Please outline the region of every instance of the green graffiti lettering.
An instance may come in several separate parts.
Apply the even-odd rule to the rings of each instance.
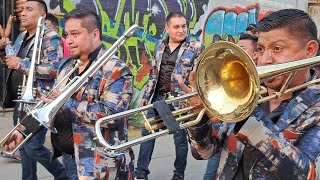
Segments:
[[[135,78],[134,81],[134,85],[137,89],[141,90],[146,83],[147,83],[150,63],[155,46],[154,40],[149,38],[158,38],[163,37],[164,32],[160,30],[163,25],[164,28],[165,21],[160,22],[161,28],[157,27],[159,22],[154,22],[149,19],[154,18],[151,10],[142,14],[138,8],[137,0],[128,1],[126,0],[105,0],[111,3],[119,3],[116,15],[116,17],[110,17],[102,5],[102,0],[96,0],[97,7],[99,12],[102,24],[102,32],[103,36],[116,40],[120,37],[122,33],[126,30],[133,24],[139,24],[140,37],[131,37],[117,53],[117,55],[122,57],[130,66],[130,68]],[[190,11],[194,12],[193,13],[188,26],[189,28],[194,28],[197,20],[197,12],[195,0],[183,0],[181,1],[183,13],[186,14]],[[152,9],[153,4],[161,3],[161,9],[160,13],[167,15],[170,11],[166,0],[150,0],[150,5],[149,9]],[[63,3],[63,8],[68,12],[72,11],[75,7],[71,0],[65,0]],[[110,47],[114,41],[102,41],[106,47]],[[130,7],[131,12],[124,12],[126,7]],[[62,29],[58,31],[62,34]]]
[[[74,8],[74,4],[70,1],[72,0],[64,0],[63,2],[63,6],[66,11],[69,12],[73,10]]]

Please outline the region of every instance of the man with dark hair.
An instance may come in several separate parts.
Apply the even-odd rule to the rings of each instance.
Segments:
[[[241,34],[239,38],[239,40],[237,44],[238,45],[244,50],[245,50],[252,59],[256,65],[257,63],[258,51],[257,47],[258,37],[254,35],[248,34]]]
[[[197,126],[188,128],[188,133],[193,156],[198,159],[205,159],[209,158],[216,153],[221,151],[221,158],[216,179],[319,179],[320,135],[320,84],[315,84],[304,89],[282,95],[279,97],[258,105],[249,118],[243,121],[235,123],[226,123],[218,124],[211,119]],[[272,13],[261,19],[258,24],[258,66],[273,65],[315,57],[319,48],[317,40],[317,29],[315,23],[308,14],[301,10],[295,9],[284,9]],[[304,69],[300,69],[294,73],[291,80],[288,84],[289,88],[296,87],[317,77],[312,77],[309,67]],[[289,75],[285,74],[264,81],[269,96],[279,91],[286,82]],[[190,84],[194,87],[194,83],[191,77]],[[189,87],[184,87],[186,90],[191,91]],[[191,103],[198,100],[194,98]]]
[[[59,29],[59,23],[58,18],[54,15],[50,13],[49,12],[46,16],[45,21],[46,25],[51,29],[58,33]],[[65,38],[64,39],[61,35],[61,39],[63,44],[63,58],[65,58],[69,56],[70,54],[70,52],[67,46]]]
[[[10,70],[7,81],[5,102],[2,106],[7,107],[12,104],[13,100],[18,98],[17,91],[12,92],[13,89],[17,89],[17,85],[22,83],[22,74],[28,75],[30,66],[30,60],[34,51],[35,35],[37,28],[37,23],[40,16],[45,17],[47,12],[47,8],[45,2],[41,0],[28,0],[25,4],[21,16],[21,25],[27,30],[19,34],[15,41],[14,47],[15,55],[0,56],[5,60],[7,66]],[[19,149],[21,158],[22,168],[22,179],[37,179],[37,162],[41,163],[56,179],[67,179],[64,167],[57,159],[50,162],[51,151],[47,149],[44,145],[47,129],[43,129],[26,143]],[[58,67],[62,58],[62,46],[60,36],[55,32],[45,27],[44,36],[42,40],[42,47],[40,55],[40,64],[35,64],[35,83],[37,90],[37,94],[42,94],[47,92],[52,86],[56,78]],[[15,103],[15,107],[13,117],[14,125],[18,124],[18,119],[23,117],[25,113],[19,109],[19,103]],[[7,40],[3,38],[0,42],[0,49],[4,50]]]
[[[174,96],[185,94],[181,89],[178,83],[179,79],[183,83],[188,84],[188,77],[191,70],[197,62],[197,58],[205,47],[201,43],[195,40],[191,40],[187,35],[187,25],[185,16],[180,12],[173,12],[167,16],[165,29],[169,36],[168,38],[161,40],[156,44],[152,61],[152,66],[150,71],[148,83],[140,105],[143,106],[147,105],[150,99],[150,103],[163,100],[169,97],[169,93]],[[185,130],[179,130],[173,134],[176,153],[176,158],[174,164],[175,168],[173,178],[171,179],[184,179],[184,172],[186,167],[187,161],[188,145]],[[137,179],[147,179],[150,172],[148,168],[152,155],[155,143],[155,140],[151,140],[141,144],[139,154],[136,171],[136,175]],[[147,113],[147,118],[155,117],[159,113],[150,108]],[[181,107],[180,103],[170,105],[171,110]],[[150,133],[144,127],[142,130],[142,135],[145,136]]]
[[[56,116],[55,124],[61,123],[60,130],[63,131],[65,121],[71,121],[72,125],[74,144],[74,154],[68,154],[75,157],[77,164],[77,169],[79,178],[89,179],[93,178],[104,179],[108,179],[110,173],[108,169],[113,161],[117,170],[115,177],[117,179],[132,179],[133,163],[133,152],[130,148],[126,150],[119,152],[119,156],[114,158],[108,157],[99,143],[94,140],[95,136],[94,122],[100,118],[123,111],[128,109],[131,101],[132,93],[132,75],[128,67],[124,61],[113,55],[88,84],[79,90],[74,98],[69,99],[60,112]],[[65,15],[66,24],[65,29],[67,43],[71,53],[71,57],[66,59],[61,66],[57,82],[59,82],[75,65],[77,59],[81,60],[82,64],[73,76],[82,74],[108,50],[101,41],[102,35],[100,18],[94,13],[87,10],[75,9],[75,10]],[[107,134],[106,137],[110,137],[109,143],[121,143],[127,141],[127,137],[128,125],[127,118],[123,119],[118,119],[113,125],[109,124],[104,130]],[[65,149],[61,147],[65,140],[62,137],[53,144],[56,149],[66,155]],[[117,131],[117,137],[113,137],[114,131]],[[66,156],[63,156],[65,162]]]
[[[49,28],[57,32],[58,32],[59,27],[59,23],[58,19],[54,14],[48,13],[46,16],[46,23]]]
[[[133,163],[133,151],[129,149],[117,152],[118,156],[114,157],[109,157],[107,152],[104,151],[104,147],[94,139],[96,136],[94,125],[95,121],[102,117],[117,113],[128,109],[131,101],[132,93],[132,81],[133,77],[127,65],[122,60],[113,55],[99,70],[86,85],[85,85],[69,99],[55,116],[54,126],[57,130],[57,134],[52,134],[52,143],[54,150],[54,158],[62,155],[68,177],[73,180],[80,179],[108,179],[110,174],[108,167],[112,164],[115,164],[116,172],[115,179],[132,179]],[[83,74],[103,55],[107,52],[107,49],[101,40],[101,23],[99,17],[93,12],[83,9],[76,9],[65,15],[66,23],[65,30],[67,43],[70,50],[71,56],[63,61],[59,69],[59,74],[57,78],[57,84],[73,69],[79,59],[82,63],[80,66],[69,78],[70,79]],[[121,143],[127,141],[128,122],[126,118],[117,120],[112,124],[107,124],[105,128],[101,128],[106,132],[106,136],[111,138],[107,140],[111,143]],[[62,82],[53,93],[57,96],[61,95],[57,90],[63,88],[67,82]],[[12,148],[12,142],[17,142],[21,141],[21,134],[17,134],[17,138],[10,141],[9,147]],[[52,99],[43,98],[46,102],[50,103]],[[117,132],[118,137],[112,137]]]

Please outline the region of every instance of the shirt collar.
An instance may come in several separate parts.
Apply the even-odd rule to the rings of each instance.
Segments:
[[[89,54],[88,58],[91,63],[94,59],[95,60],[99,53],[101,48],[104,47],[103,43],[101,43],[98,48],[97,48],[92,52]]]
[[[169,42],[169,37],[167,37],[164,41],[164,43],[167,47]],[[185,41],[186,43],[187,37],[182,41],[180,42],[179,46],[183,44]]]

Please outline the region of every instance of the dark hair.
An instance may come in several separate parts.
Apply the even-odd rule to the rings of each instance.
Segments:
[[[40,0],[27,0],[27,2],[30,1],[34,1],[38,3],[39,7],[41,7],[46,14],[48,13],[47,6],[45,2],[46,1]]]
[[[45,19],[50,21],[53,25],[58,26],[59,26],[59,22],[57,17],[54,15],[50,13],[47,14]]]
[[[166,23],[168,24],[170,20],[174,17],[182,17],[186,19],[185,15],[181,12],[173,12],[169,13],[169,14],[166,18]]]
[[[245,33],[244,33],[240,35],[239,40],[243,40],[246,39],[254,41],[252,42],[257,42],[258,41],[258,37],[254,35]]]
[[[81,21],[81,26],[85,28],[88,32],[92,32],[96,29],[98,29],[100,34],[99,35],[100,39],[102,38],[101,23],[99,16],[95,13],[89,10],[85,9],[75,9],[65,15],[65,17],[66,23],[69,19],[73,19],[73,18],[82,20]]]
[[[255,51],[259,50],[257,48],[258,37],[254,35],[245,33],[244,33],[240,35],[239,40],[251,40],[252,44],[254,47]]]
[[[286,28],[286,29],[289,33],[293,34],[298,38],[308,40],[317,40],[317,28],[315,23],[309,15],[305,12],[301,10],[297,9],[281,9],[283,10],[276,11],[266,16],[259,21],[258,24],[257,28],[258,32],[268,32],[272,30]]]
[[[256,30],[257,27],[256,24],[249,24],[246,29],[246,31],[252,30]]]

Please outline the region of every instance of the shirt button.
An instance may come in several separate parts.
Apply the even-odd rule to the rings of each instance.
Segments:
[[[256,149],[253,147],[251,147],[250,150],[253,151]]]

